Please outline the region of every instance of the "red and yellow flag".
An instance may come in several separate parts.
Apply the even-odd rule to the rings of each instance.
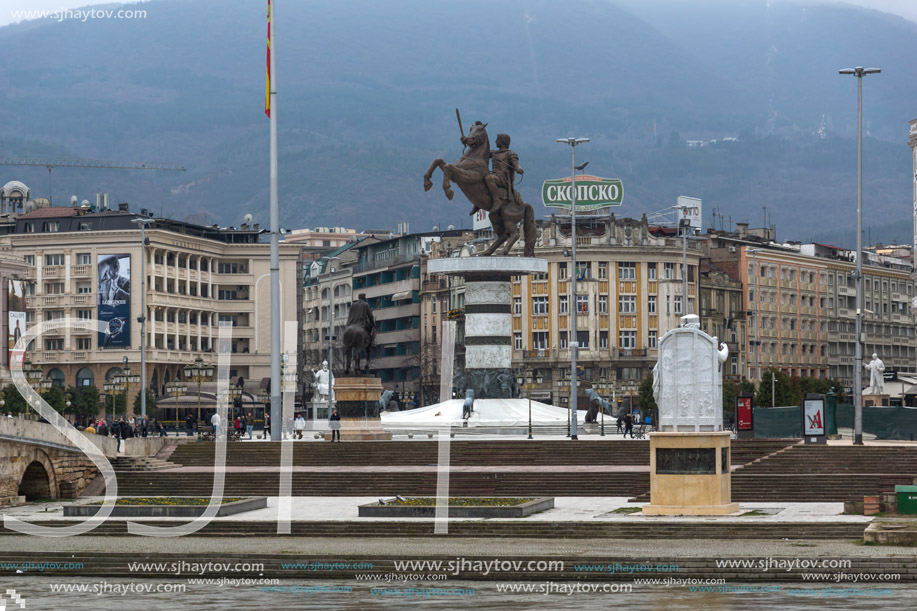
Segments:
[[[271,0],[268,0],[268,11],[267,15],[268,19],[267,48],[267,59],[266,82],[265,114],[269,117],[271,112],[270,105],[271,79],[271,74],[270,70],[271,62],[271,36],[270,32],[271,20]]]

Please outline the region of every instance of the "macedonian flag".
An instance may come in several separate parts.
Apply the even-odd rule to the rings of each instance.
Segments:
[[[266,87],[265,109],[265,113],[269,118],[271,113],[270,104],[271,80],[271,73],[270,69],[271,63],[271,35],[270,31],[271,23],[271,0],[268,0],[268,14],[267,53]]]

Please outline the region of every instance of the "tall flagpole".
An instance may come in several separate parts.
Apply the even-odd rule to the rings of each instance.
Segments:
[[[271,441],[281,441],[282,417],[280,368],[281,355],[279,257],[279,223],[278,178],[277,116],[276,101],[277,97],[276,76],[276,53],[275,8],[276,0],[269,0],[268,27],[269,79],[270,151],[270,283],[271,317],[270,337],[271,353],[270,368],[271,390]]]

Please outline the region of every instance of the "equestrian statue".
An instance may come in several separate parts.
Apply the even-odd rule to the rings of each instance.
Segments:
[[[352,366],[355,373],[367,371],[370,357],[370,351],[374,345],[375,323],[371,308],[365,300],[365,294],[360,293],[356,301],[350,307],[348,318],[343,334],[343,344],[345,367],[345,373],[350,374]],[[365,356],[364,367],[359,366]]]
[[[458,109],[456,109],[463,144],[467,149],[454,164],[445,163],[441,158],[434,159],[424,176],[424,190],[429,191],[433,185],[431,178],[435,168],[441,168],[443,175],[443,189],[449,201],[455,196],[450,183],[457,184],[466,197],[473,204],[472,215],[479,209],[487,211],[496,237],[493,243],[482,254],[488,256],[505,243],[502,254],[506,256],[520,236],[518,224],[522,224],[525,257],[533,257],[536,237],[533,207],[522,200],[521,196],[515,188],[515,176],[525,174],[519,165],[518,155],[509,149],[510,135],[498,134],[496,142],[497,150],[492,152],[486,130],[487,124],[476,121],[465,136]]]

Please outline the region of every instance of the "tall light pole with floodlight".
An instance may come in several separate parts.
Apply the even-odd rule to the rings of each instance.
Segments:
[[[754,310],[748,310],[749,315],[753,312],[755,319],[754,337],[755,353],[755,365],[753,378],[756,382],[759,378],[759,354],[760,352],[758,310],[759,297],[758,292],[758,270],[756,260],[756,255],[764,249],[745,249],[746,256],[749,252],[752,256],[753,263],[754,289],[753,287],[754,296]]]
[[[141,394],[141,416],[146,418],[147,412],[147,405],[146,386],[147,382],[146,371],[146,291],[146,248],[147,242],[145,236],[145,226],[154,222],[154,219],[138,217],[130,221],[139,225],[141,230],[141,315],[137,318],[141,326],[141,338],[140,342],[141,360],[141,376],[143,388]]]
[[[576,174],[575,151],[577,145],[589,142],[589,138],[570,138],[556,139],[556,142],[571,146],[571,261],[572,272],[571,277],[572,311],[571,322],[572,336],[569,341],[571,352],[571,373],[570,406],[571,412],[569,416],[571,424],[570,433],[571,440],[577,440],[577,369],[576,365],[578,342],[576,286],[577,278],[576,249]]]
[[[854,67],[856,68],[839,70],[839,74],[856,76],[858,85],[857,94],[857,222],[856,235],[857,247],[855,281],[856,285],[856,306],[854,371],[854,445],[863,445],[862,434],[862,399],[863,317],[862,230],[862,77],[869,74],[877,74],[882,71],[877,68],[872,68]]]

